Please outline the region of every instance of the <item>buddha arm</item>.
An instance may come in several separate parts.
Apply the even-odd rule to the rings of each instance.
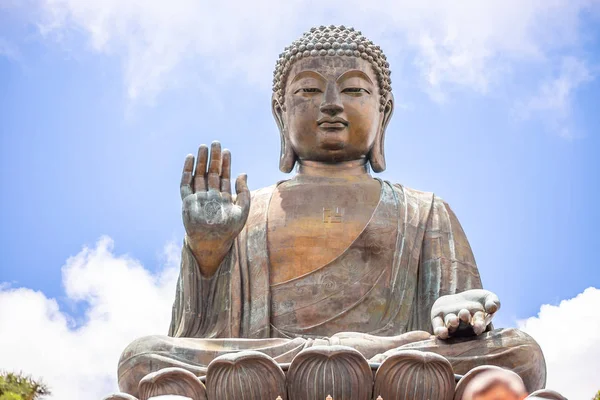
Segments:
[[[189,249],[194,256],[197,265],[203,276],[208,277],[212,277],[216,272],[229,252],[230,252],[235,238],[224,242],[221,240],[202,240],[198,241],[190,240],[190,238],[186,237]]]
[[[206,338],[223,336],[228,328],[227,323],[228,318],[224,318],[223,312],[229,310],[229,272],[235,260],[234,245],[230,250],[221,263],[216,273],[209,277],[204,276],[201,272],[196,258],[186,240],[182,248],[181,269],[177,284],[175,301],[173,307],[171,324],[169,330],[169,336],[178,337],[202,337]]]
[[[465,234],[453,211],[441,198],[434,196],[424,235],[420,260],[416,306],[414,310],[411,329],[432,332],[430,314],[433,303],[441,296],[458,293],[471,289],[482,289],[482,284],[472,251]]]

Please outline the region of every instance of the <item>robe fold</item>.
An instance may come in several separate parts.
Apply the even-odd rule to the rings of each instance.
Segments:
[[[267,187],[253,193],[250,213],[245,227],[215,274],[209,278],[203,277],[189,247],[185,243],[182,252],[182,265],[169,335],[175,337],[216,338],[324,337],[343,331],[363,332],[383,336],[397,335],[412,330],[431,331],[430,310],[434,301],[441,296],[481,287],[481,282],[471,249],[458,220],[445,202],[437,196],[381,181],[380,200],[365,228],[344,252],[325,265],[305,275],[274,285],[269,282],[268,219],[269,204],[276,186]]]

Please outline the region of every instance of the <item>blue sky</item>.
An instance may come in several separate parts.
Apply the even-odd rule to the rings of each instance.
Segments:
[[[183,236],[178,185],[184,156],[216,138],[232,151],[233,173],[247,172],[250,189],[256,189],[286,178],[278,170],[279,139],[269,106],[272,68],[280,50],[313,24],[351,24],[382,46],[390,61],[397,108],[387,133],[386,150],[388,168],[380,177],[441,195],[456,213],[472,245],[485,287],[497,293],[503,303],[495,326],[516,326],[518,320],[536,316],[543,304],[558,305],[592,287],[600,288],[600,272],[595,254],[599,246],[600,149],[600,9],[598,1],[554,1],[546,7],[535,2],[494,1],[453,6],[449,3],[375,2],[367,6],[352,2],[338,9],[315,2],[259,3],[253,8],[241,3],[209,10],[203,3],[179,0],[175,2],[30,0],[0,4],[0,239],[2,246],[0,265],[1,290],[28,289],[56,302],[61,312],[83,327],[90,318],[90,297],[69,294],[61,268],[85,246],[93,248],[104,234],[115,242],[110,254],[137,260],[151,275],[165,269],[165,244],[181,242]],[[0,368],[24,368],[20,365],[0,364]]]

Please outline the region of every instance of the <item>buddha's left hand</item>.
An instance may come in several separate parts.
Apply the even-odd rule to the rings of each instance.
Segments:
[[[484,332],[495,314],[500,307],[500,302],[497,295],[489,291],[481,289],[474,289],[451,295],[440,296],[434,303],[431,312],[431,317],[434,335],[441,339],[446,339],[452,336],[471,332],[478,336]]]

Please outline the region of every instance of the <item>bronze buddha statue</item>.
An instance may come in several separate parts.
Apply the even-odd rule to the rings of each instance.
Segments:
[[[372,362],[380,362],[398,348],[432,352],[444,356],[457,374],[463,374],[477,366],[489,364],[511,369],[521,376],[529,392],[544,387],[546,371],[541,349],[531,337],[515,329],[492,329],[491,320],[501,303],[495,294],[483,289],[471,248],[455,214],[439,196],[372,177],[370,170],[381,172],[385,169],[384,136],[394,108],[389,65],[381,49],[352,28],[339,26],[313,28],[281,53],[275,72],[272,102],[273,114],[281,136],[280,170],[289,173],[297,166],[297,172],[291,179],[250,193],[243,174],[235,181],[236,195],[231,194],[231,154],[217,142],[199,148],[197,157],[186,156],[181,183],[185,236],[180,273],[169,336],[152,336],[135,340],[122,354],[118,371],[120,390],[137,396],[139,381],[146,375],[163,368],[180,367],[202,377],[209,363],[220,355],[247,350],[258,350],[280,363],[289,363],[299,352],[312,346],[351,346]]]

